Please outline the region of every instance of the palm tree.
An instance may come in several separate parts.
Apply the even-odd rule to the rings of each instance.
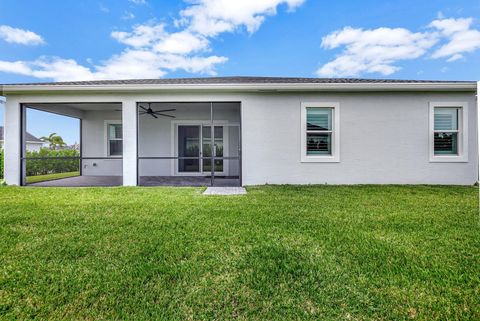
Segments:
[[[66,144],[63,140],[63,138],[55,133],[52,133],[47,137],[44,136],[40,138],[40,139],[48,143],[49,143],[49,147],[54,150],[58,147],[62,147],[67,145]]]

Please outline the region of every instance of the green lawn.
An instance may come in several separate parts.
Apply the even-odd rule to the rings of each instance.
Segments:
[[[474,187],[338,186],[266,186],[249,188],[246,196],[202,196],[200,188],[0,188],[0,319],[77,319],[186,320],[191,319],[298,320],[394,320],[409,319],[432,320],[480,320],[480,239],[478,189]]]
[[[31,176],[27,176],[26,179],[27,183],[34,183],[52,180],[70,177],[77,176],[79,176],[79,172],[77,170],[76,172],[72,172],[58,173],[42,175]]]

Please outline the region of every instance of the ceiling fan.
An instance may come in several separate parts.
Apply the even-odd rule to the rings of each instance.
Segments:
[[[174,111],[177,109],[173,109],[155,110],[157,111],[152,110],[151,105],[151,103],[148,103],[148,108],[146,108],[140,105],[138,106],[144,111],[140,111],[139,114],[141,115],[146,114],[150,115],[155,118],[158,118],[157,115],[171,118],[175,118],[175,116],[170,115],[163,113],[166,112]]]
[[[165,112],[175,111],[177,109],[172,109],[156,110],[152,110],[151,105],[151,103],[146,103],[148,104],[148,108],[146,108],[140,104],[138,105],[142,110],[139,111],[139,114],[142,115],[149,115],[153,117],[158,119],[158,116],[168,117],[171,118],[175,118],[175,116],[171,115],[165,114]],[[122,110],[118,110],[116,111],[120,111]]]

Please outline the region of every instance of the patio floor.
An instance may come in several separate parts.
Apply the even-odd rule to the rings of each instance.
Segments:
[[[121,176],[76,176],[72,177],[60,179],[28,184],[28,186],[47,187],[102,187],[117,186],[121,186],[123,181]]]
[[[139,185],[144,186],[211,186],[211,181],[210,177],[192,176],[141,176],[140,179]],[[239,178],[233,177],[215,177],[214,182],[214,186],[240,186],[240,182]]]
[[[120,186],[122,185],[122,177],[118,176],[78,176],[29,184],[28,186],[47,187],[97,187]],[[186,176],[141,176],[139,183],[140,186],[210,186],[211,182],[210,177]],[[240,182],[239,178],[231,177],[216,177],[214,180],[214,186],[231,187],[240,186]]]

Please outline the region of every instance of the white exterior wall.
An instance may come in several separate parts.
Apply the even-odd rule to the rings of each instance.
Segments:
[[[43,143],[26,142],[26,150],[29,151],[35,152],[39,152],[42,147],[43,147]]]
[[[82,118],[82,157],[107,157],[106,134],[105,121],[121,121],[121,112],[111,111],[84,111]],[[88,176],[92,175],[99,176],[122,176],[122,158],[113,159],[87,159],[82,161],[82,175]]]
[[[43,143],[35,142],[26,142],[26,150],[29,151],[35,152],[39,152],[42,147],[44,147],[44,145]],[[0,149],[3,149],[4,145],[4,140],[0,141]]]
[[[467,185],[474,184],[478,179],[478,153],[475,93],[352,93],[330,94],[291,94],[254,95],[242,104],[243,126],[243,181],[245,185],[268,184],[463,184]],[[338,102],[340,106],[340,163],[300,163],[301,151],[300,147],[301,135],[300,102]],[[468,102],[469,158],[467,163],[433,163],[429,161],[429,102],[450,102]]]
[[[470,185],[478,180],[477,105],[474,92],[425,93],[378,92],[374,93],[257,93],[248,94],[204,93],[126,94],[27,95],[7,97],[5,124],[6,146],[5,177],[8,184],[19,184],[20,166],[18,160],[20,153],[19,102],[123,102],[124,106],[131,106],[129,112],[124,110],[123,116],[128,118],[128,125],[124,125],[124,136],[135,132],[136,120],[132,117],[132,109],[136,101],[193,101],[240,101],[242,105],[242,179],[244,185],[269,184],[456,184]],[[301,102],[338,102],[340,106],[340,163],[304,163],[300,161],[301,128],[300,115]],[[433,163],[429,161],[429,104],[436,101],[468,102],[468,138],[468,162],[458,163]],[[134,134],[124,145],[125,156],[123,170],[125,185],[131,185],[136,174],[136,154],[131,151],[137,147]]]

